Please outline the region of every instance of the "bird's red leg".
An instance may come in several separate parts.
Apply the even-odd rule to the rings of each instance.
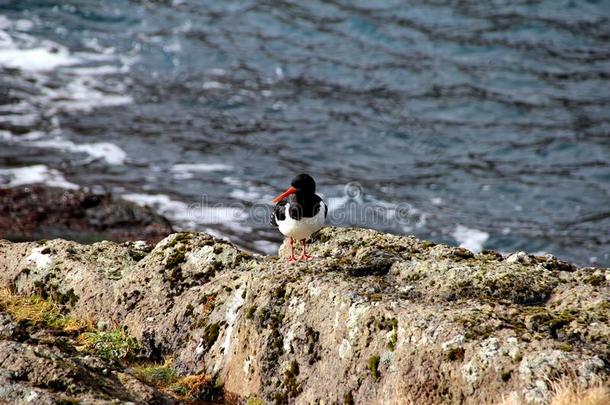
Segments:
[[[300,260],[306,260],[304,261],[311,260],[312,258],[312,257],[306,254],[306,240],[304,239],[302,239],[302,255],[300,256]]]
[[[297,260],[295,256],[294,255],[293,238],[291,237],[289,237],[290,252],[290,256],[288,260],[289,263],[293,263]]]

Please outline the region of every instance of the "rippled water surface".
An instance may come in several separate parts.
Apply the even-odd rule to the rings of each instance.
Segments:
[[[263,220],[262,204],[284,189],[292,175],[305,170],[318,179],[319,191],[331,205],[333,223],[368,226],[468,247],[552,253],[582,264],[610,265],[610,2],[606,1],[327,1],[66,1],[0,0],[0,185],[10,186],[39,180],[62,186],[107,190],[156,207],[181,227],[212,231],[255,251],[273,251],[280,235]]]

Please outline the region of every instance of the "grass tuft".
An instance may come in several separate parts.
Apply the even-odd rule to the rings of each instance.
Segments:
[[[87,331],[93,329],[93,322],[90,320],[80,320],[64,316],[62,313],[62,306],[49,299],[44,299],[38,295],[28,296],[22,296],[13,294],[7,289],[0,289],[0,309],[11,315],[14,320],[19,323],[26,322],[47,328],[61,330],[68,333]]]
[[[600,382],[585,389],[579,387],[577,382],[565,379],[560,381],[551,383],[551,386],[553,393],[550,403],[552,405],[605,405],[610,403],[610,387]]]
[[[127,335],[123,329],[118,328],[110,331],[100,331],[88,332],[81,334],[78,338],[81,350],[94,354],[108,361],[121,363],[133,361],[141,354],[142,348],[135,338]]]
[[[166,388],[177,381],[178,377],[172,367],[172,360],[168,360],[163,364],[151,364],[138,366],[131,369],[134,376],[148,384],[153,385],[159,388]]]
[[[196,401],[200,400],[213,401],[217,401],[222,399],[224,395],[224,391],[222,381],[218,378],[214,380],[211,376],[203,374],[186,376],[180,379],[168,387],[169,391],[173,393],[178,399],[185,401]]]

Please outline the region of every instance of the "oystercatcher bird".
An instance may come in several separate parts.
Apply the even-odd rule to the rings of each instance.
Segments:
[[[285,192],[273,199],[273,203],[276,203],[272,214],[271,223],[279,228],[280,232],[289,238],[290,254],[288,261],[292,263],[296,261],[293,244],[294,240],[302,241],[302,253],[299,260],[309,260],[313,258],[306,253],[306,239],[312,234],[323,227],[328,210],[326,205],[319,196],[315,193],[316,185],[314,180],[309,174],[299,174],[292,180],[291,185]]]

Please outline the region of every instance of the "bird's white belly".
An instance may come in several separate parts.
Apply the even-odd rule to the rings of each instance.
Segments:
[[[276,219],[280,232],[286,236],[291,237],[296,240],[306,239],[312,234],[323,227],[325,220],[325,207],[323,202],[318,212],[314,217],[304,217],[299,220],[292,219],[289,214],[289,203],[285,207],[285,220],[280,221]]]

